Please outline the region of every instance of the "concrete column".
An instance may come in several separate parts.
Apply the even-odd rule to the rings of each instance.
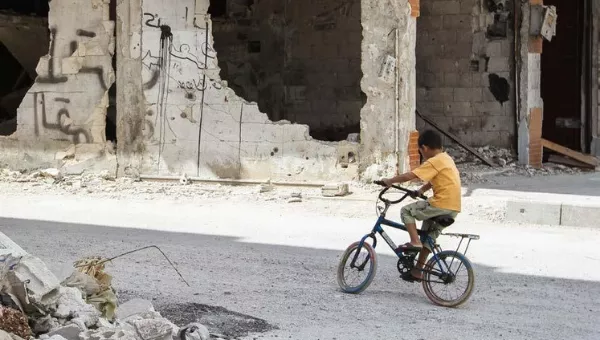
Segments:
[[[362,145],[360,170],[362,178],[366,181],[399,172],[403,172],[409,170],[409,156],[408,147],[411,133],[416,129],[415,107],[416,109],[415,75],[416,16],[419,12],[414,10],[407,0],[384,2],[373,0],[362,0],[362,24],[363,28],[362,57],[363,78],[361,82],[362,91],[366,94],[367,101],[361,112],[361,139]],[[390,66],[390,58],[397,58],[397,68]]]
[[[542,42],[529,36],[530,18],[530,3],[523,3],[521,14],[521,28],[520,61],[519,108],[518,139],[518,150],[519,162],[526,165],[541,166],[541,125],[543,118],[543,101],[541,97],[540,85],[541,81],[541,52]]]
[[[145,114],[142,90],[141,36],[142,0],[119,0],[117,6],[117,48],[116,52],[117,58],[117,139],[118,175],[138,175],[144,146],[143,142],[145,126]]]

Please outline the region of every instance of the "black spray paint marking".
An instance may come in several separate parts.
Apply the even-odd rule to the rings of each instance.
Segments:
[[[45,94],[36,92],[33,96],[34,100],[34,110],[35,132],[36,136],[39,136],[38,120],[39,111],[38,113],[38,107],[41,103],[42,110],[41,111],[41,117],[42,125],[45,129],[56,130],[60,131],[67,135],[72,136],[72,140],[74,144],[89,143],[92,141],[89,132],[83,128],[75,128],[70,125],[72,124],[63,125],[63,122],[70,118],[69,111],[65,108],[63,108],[58,111],[55,123],[49,123],[47,119],[46,105]],[[40,98],[40,103],[38,103],[38,98]],[[82,136],[84,140],[82,142]]]
[[[56,102],[70,103],[70,99],[61,97],[57,97],[53,100]]]
[[[158,108],[158,112],[154,126],[156,126],[159,118],[162,120],[160,125],[159,136],[158,171],[160,172],[160,165],[162,153],[166,143],[166,128],[169,123],[167,117],[167,109],[169,85],[171,58],[171,51],[173,39],[173,35],[170,26],[166,25],[161,25],[160,27],[161,33],[159,51],[159,57],[158,66],[160,71],[159,82],[159,87],[157,103]],[[172,129],[170,130],[174,133]]]
[[[502,104],[509,100],[510,86],[508,80],[495,74],[490,74],[488,75],[490,85],[489,88],[490,92],[494,95],[495,99]]]
[[[76,32],[77,35],[80,36],[85,37],[92,38],[96,37],[96,33],[94,32],[81,29],[78,29]]]
[[[50,33],[51,37],[50,54],[50,58],[48,61],[48,77],[40,76],[36,77],[36,83],[49,84],[55,84],[67,82],[68,78],[64,76],[59,77],[55,77],[54,70],[54,64],[53,60],[55,57],[56,40],[56,36],[57,32],[55,28],[51,28]]]
[[[155,22],[158,16],[157,14],[148,13],[144,13],[143,15],[146,19],[145,24],[146,26],[155,28],[159,28],[162,26],[161,24],[161,20],[159,17],[156,23]]]

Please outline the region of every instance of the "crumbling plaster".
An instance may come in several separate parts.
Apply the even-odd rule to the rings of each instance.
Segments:
[[[237,96],[220,77],[216,53],[213,48],[212,23],[207,14],[209,0],[179,0],[167,2],[160,0],[145,0],[143,4],[142,37],[142,66],[144,96],[146,105],[143,129],[145,137],[142,170],[144,174],[186,174],[209,178],[259,178],[328,179],[344,180],[357,177],[359,161],[363,171],[370,167],[369,174],[379,176],[388,168],[396,169],[394,107],[395,103],[394,84],[378,77],[386,55],[394,55],[394,35],[390,35],[394,28],[399,27],[401,56],[400,83],[400,126],[399,139],[403,141],[399,149],[401,167],[408,162],[406,147],[409,132],[414,129],[414,49],[415,19],[410,17],[410,8],[406,1],[381,3],[377,1],[362,0],[363,50],[363,74],[362,89],[367,95],[367,103],[362,111],[361,128],[362,145],[347,142],[329,143],[313,140],[308,133],[308,127],[283,121],[273,122],[253,104]]]
[[[72,1],[64,0],[55,0],[50,3],[48,23],[50,32],[50,47],[47,55],[40,59],[36,69],[38,76],[35,82],[19,106],[17,118],[18,128],[14,135],[2,141],[5,150],[4,162],[9,164],[14,163],[21,169],[27,163],[27,158],[31,158],[31,167],[42,166],[66,167],[67,172],[98,168],[115,168],[116,159],[105,139],[106,110],[108,103],[108,90],[115,80],[112,64],[112,57],[114,50],[114,23],[109,20],[109,0]]]

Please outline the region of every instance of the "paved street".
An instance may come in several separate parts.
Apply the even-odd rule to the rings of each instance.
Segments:
[[[369,230],[375,220],[372,203],[311,200],[296,204],[274,201],[254,202],[238,197],[209,200],[202,204],[159,200],[150,201],[40,195],[0,196],[0,229],[28,251],[42,258],[57,275],[68,275],[73,260],[88,255],[110,256],[147,245],[157,245],[175,262],[192,287],[188,289],[158,253],[150,250],[116,260],[108,268],[122,297],[140,296],[153,300],[159,310],[191,302],[217,306],[265,320],[279,329],[270,332],[251,335],[247,338],[341,339],[600,339],[600,252],[596,248],[600,241],[600,229],[506,225],[477,221],[466,215],[451,229],[480,234],[482,239],[471,245],[468,256],[475,263],[476,289],[470,301],[459,309],[447,309],[433,306],[425,296],[420,285],[400,281],[390,251],[378,248],[380,264],[374,283],[361,295],[353,296],[340,293],[335,280],[337,263],[344,248]],[[404,233],[391,233],[396,242],[404,240]],[[456,244],[454,239],[444,239],[443,246],[450,247]]]

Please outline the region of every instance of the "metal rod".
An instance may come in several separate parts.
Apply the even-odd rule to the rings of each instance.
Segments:
[[[189,283],[187,282],[179,271],[176,267],[163,251],[157,246],[153,245],[148,246],[144,247],[141,248],[126,252],[116,256],[101,261],[97,264],[100,265],[108,262],[112,262],[114,260],[127,255],[151,248],[154,248],[158,250],[165,258],[177,273],[184,283],[189,287],[191,287]],[[77,268],[84,267],[86,266],[84,265],[79,265],[81,266],[77,266]]]

